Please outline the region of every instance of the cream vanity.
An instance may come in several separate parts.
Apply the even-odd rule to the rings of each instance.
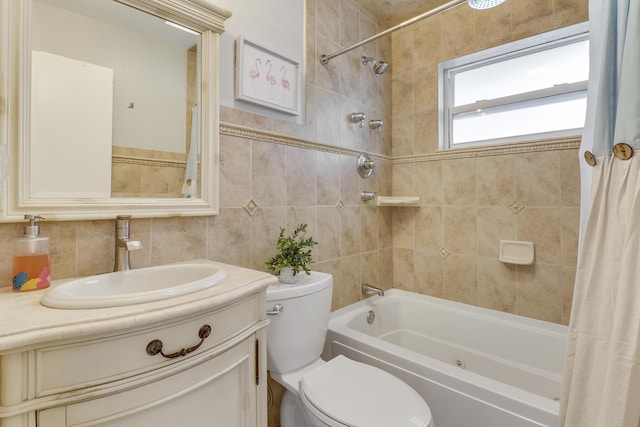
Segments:
[[[266,425],[266,324],[265,293],[267,287],[277,281],[273,275],[205,260],[195,262],[225,270],[227,276],[214,286],[175,297],[150,302],[90,309],[64,309],[47,307],[40,302],[46,292],[12,293],[8,287],[0,290],[0,310],[3,320],[0,324],[0,427],[119,426],[220,426],[249,427]],[[66,284],[64,280],[53,282],[50,292]]]

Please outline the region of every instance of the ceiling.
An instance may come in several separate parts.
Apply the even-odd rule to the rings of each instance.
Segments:
[[[365,10],[369,11],[380,24],[385,28],[391,27],[448,2],[448,0],[356,0]]]

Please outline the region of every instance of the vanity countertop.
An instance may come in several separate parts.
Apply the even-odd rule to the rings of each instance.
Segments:
[[[249,295],[256,293],[277,282],[277,277],[267,273],[231,265],[215,262],[227,270],[228,276],[224,282],[211,288],[178,297],[146,303],[107,308],[85,309],[59,309],[46,307],[39,302],[47,290],[20,293],[12,291],[10,287],[0,288],[0,311],[2,318],[0,325],[0,352],[63,339],[77,339],[92,335],[122,331],[133,328],[139,328],[160,322],[197,315],[199,313],[222,307]],[[51,287],[58,286],[72,279],[52,281]]]

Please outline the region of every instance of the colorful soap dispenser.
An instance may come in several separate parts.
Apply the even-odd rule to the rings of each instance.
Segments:
[[[14,247],[12,274],[13,279],[12,284],[13,291],[21,292],[47,288],[50,284],[49,280],[50,274],[49,237],[38,237],[40,226],[36,224],[36,220],[45,219],[37,215],[25,215],[24,218],[29,220],[29,224],[24,227],[24,236],[15,240]]]

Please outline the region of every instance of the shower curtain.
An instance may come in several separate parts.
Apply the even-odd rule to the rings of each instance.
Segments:
[[[586,152],[585,161],[590,164],[592,182],[590,196],[588,211],[582,232],[570,325],[559,421],[561,427],[640,427],[640,87],[640,0],[590,0],[590,14],[591,62],[587,119],[582,143]]]

